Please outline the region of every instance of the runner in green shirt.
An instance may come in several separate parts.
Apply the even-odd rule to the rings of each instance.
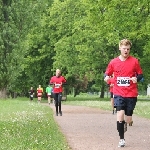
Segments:
[[[47,98],[48,96],[48,100],[49,106],[51,101],[52,95],[51,97],[52,89],[52,88],[49,84],[46,88]]]

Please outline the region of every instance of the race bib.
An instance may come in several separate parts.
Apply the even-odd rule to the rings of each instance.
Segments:
[[[117,85],[120,86],[130,86],[130,77],[117,77]]]
[[[61,84],[55,84],[55,88],[60,88]]]
[[[43,93],[38,93],[39,96],[43,95],[41,94]]]
[[[30,97],[33,97],[33,95],[30,95]]]

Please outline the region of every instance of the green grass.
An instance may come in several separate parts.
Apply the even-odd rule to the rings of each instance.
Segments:
[[[14,100],[0,100],[0,140],[0,149],[3,150],[69,150],[66,140],[62,133],[60,131],[58,126],[54,120],[53,118],[53,114],[52,110],[48,107],[43,105],[36,102],[29,102],[29,100],[25,100],[18,99]]]
[[[98,95],[86,95],[82,96],[80,95],[76,97],[71,96],[67,96],[67,101],[63,102],[63,104],[74,105],[79,105],[83,106],[94,107],[99,108],[105,110],[112,110],[110,100],[109,98],[99,98]],[[135,114],[142,117],[150,119],[150,100],[144,99],[146,100],[142,99],[138,99],[138,101],[135,108],[134,113]]]
[[[69,147],[65,138],[63,134],[61,133],[59,128],[53,118],[53,114],[52,110],[48,107],[41,104],[38,104],[36,99],[34,99],[34,102],[29,102],[28,98],[17,98],[19,99],[0,100],[0,137],[1,141],[0,142],[0,149],[3,150],[69,150]],[[67,101],[63,101],[63,104],[75,105],[79,105],[91,107],[96,107],[105,110],[111,110],[110,100],[109,98],[101,99],[96,95],[90,96],[92,95],[81,95],[76,97],[70,96],[67,97]],[[146,100],[142,99],[143,100],[138,100],[134,113],[142,117],[149,118],[150,120],[150,100]],[[41,101],[44,103],[48,103],[46,99]]]

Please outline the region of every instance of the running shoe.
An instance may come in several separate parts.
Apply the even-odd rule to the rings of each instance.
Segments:
[[[118,146],[119,147],[124,147],[125,145],[125,139],[120,139]]]

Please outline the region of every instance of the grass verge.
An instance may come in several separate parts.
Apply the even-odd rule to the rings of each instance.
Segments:
[[[85,96],[76,96],[78,97],[69,96],[67,97],[67,101],[64,101],[63,104],[74,105],[78,105],[91,107],[95,107],[105,110],[110,110],[110,111],[112,110],[110,100],[109,98],[103,98],[105,99],[100,98],[97,96],[91,96],[87,95]],[[142,117],[150,119],[150,100],[144,99],[146,100],[142,99],[138,99],[136,106],[134,110],[134,114],[135,114]]]
[[[17,100],[0,100],[0,133],[1,131],[0,137],[1,141],[0,148],[2,150],[69,150],[66,140],[62,133],[60,131],[58,126],[54,120],[53,118],[53,114],[52,110],[48,107],[34,102],[25,101],[20,99],[15,99]]]

